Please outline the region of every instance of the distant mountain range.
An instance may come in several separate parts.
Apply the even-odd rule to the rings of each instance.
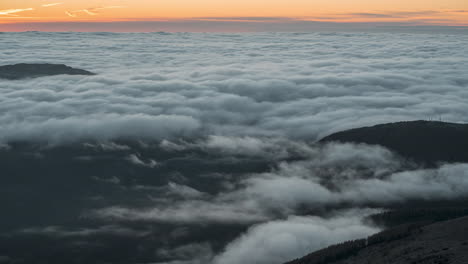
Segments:
[[[17,80],[21,79],[30,78],[49,76],[66,74],[67,75],[96,75],[93,73],[85,70],[73,68],[62,64],[28,64],[23,63],[19,64],[9,65],[0,66],[0,79]]]

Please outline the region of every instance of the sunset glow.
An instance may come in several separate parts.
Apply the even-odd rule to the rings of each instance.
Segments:
[[[183,20],[212,21],[217,21],[237,23],[247,22],[264,23],[287,23],[293,21],[310,21],[352,23],[409,23],[413,25],[468,26],[468,2],[457,0],[438,0],[429,2],[421,0],[407,1],[398,0],[394,1],[386,0],[381,1],[361,0],[354,1],[348,0],[319,0],[315,1],[301,0],[280,1],[276,0],[259,0],[255,1],[239,0],[235,1],[231,0],[224,1],[204,0],[197,1],[189,0],[86,0],[82,1],[74,0],[54,1],[20,0],[2,0],[0,4],[0,31],[12,31],[18,25],[26,23],[30,25],[40,23],[109,22],[136,21],[162,21],[175,22]]]

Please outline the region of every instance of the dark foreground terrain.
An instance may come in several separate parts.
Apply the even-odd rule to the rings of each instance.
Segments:
[[[389,263],[396,264],[463,264],[468,263],[468,216],[456,219],[423,226],[415,225],[397,227],[383,232],[365,239],[346,243],[328,248],[311,254],[302,258],[287,263],[290,264],[385,264]]]
[[[85,70],[73,68],[62,64],[25,64],[20,64],[0,66],[0,79],[16,80],[28,78],[32,78],[48,76],[59,75],[65,74],[66,75],[94,75],[94,73]]]
[[[0,219],[0,263],[45,264],[80,263],[180,263],[173,260],[183,259],[191,263],[209,263],[209,259],[199,262],[190,262],[190,259],[201,251],[200,245],[209,244],[213,254],[221,252],[229,242],[244,234],[249,227],[261,220],[227,221],[208,219],[202,211],[199,215],[192,207],[209,213],[228,203],[218,198],[240,186],[254,174],[268,173],[284,162],[298,161],[311,162],[310,158],[294,151],[283,157],[262,155],[256,156],[218,151],[205,147],[199,142],[149,142],[134,140],[121,140],[101,142],[89,141],[54,144],[45,142],[10,142],[0,146],[0,208],[5,212]],[[389,211],[368,217],[369,223],[388,230],[369,238],[345,243],[323,250],[291,263],[323,264],[328,263],[371,263],[434,264],[467,263],[468,220],[463,217],[468,215],[468,197],[454,199],[405,201],[400,203],[376,204]],[[468,160],[464,145],[466,141],[466,125],[417,121],[391,124],[342,132],[326,138],[312,147],[320,148],[334,141],[380,144],[423,166],[427,163]],[[330,175],[351,165],[345,163],[342,168],[324,167],[323,176],[326,181]],[[106,207],[115,210],[115,217],[100,217],[92,212],[102,212]],[[217,213],[221,216],[234,210],[229,207]],[[143,212],[147,207],[149,212],[134,218],[134,213]],[[274,206],[271,213],[284,217]],[[123,214],[120,208],[130,208],[134,210]],[[193,219],[184,217],[188,211]],[[306,215],[310,208],[303,208]],[[363,203],[362,207],[374,205]],[[456,218],[461,220],[444,222]],[[252,211],[247,216],[257,213]]]

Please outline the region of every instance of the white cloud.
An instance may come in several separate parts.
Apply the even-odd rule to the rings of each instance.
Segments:
[[[64,4],[60,2],[61,3],[58,2],[56,3],[43,4],[42,7],[51,7],[59,5],[60,5]]]
[[[158,162],[152,159],[150,159],[146,162],[141,159],[137,154],[130,154],[127,158],[128,161],[133,164],[145,167],[153,168],[157,166],[158,166]]]
[[[16,16],[16,13],[24,12],[26,11],[30,11],[35,10],[32,8],[27,8],[23,9],[12,9],[0,10],[0,15],[12,16]]]
[[[160,189],[168,198],[174,195],[184,199],[172,200],[155,200],[154,207],[138,208],[130,208],[117,206],[98,209],[88,213],[89,216],[104,219],[200,224],[209,223],[253,223],[267,221],[277,218],[299,213],[305,208],[309,210],[338,207],[344,203],[350,206],[383,205],[390,203],[417,199],[424,200],[451,199],[465,197],[468,186],[468,164],[448,164],[435,169],[415,169],[399,162],[399,159],[386,149],[374,146],[346,144],[331,144],[324,146],[310,146],[310,156],[305,160],[281,162],[277,168],[265,173],[253,173],[234,179],[234,185],[214,195],[209,195],[187,186],[170,183],[166,189]]]
[[[370,212],[352,212],[347,214],[330,218],[292,216],[285,220],[279,220],[257,225],[250,228],[246,233],[229,244],[223,253],[219,255],[214,259],[213,263],[218,264],[233,264],[244,263],[267,264],[280,264],[305,255],[316,250],[344,241],[366,237],[379,231],[377,228],[368,226],[362,222],[362,218]]]
[[[143,139],[152,139],[190,135],[198,130],[200,126],[199,122],[191,117],[171,115],[157,115],[137,114],[129,115],[109,114],[104,113],[100,114],[91,114],[88,116],[72,116],[61,118],[55,117],[51,117],[40,123],[34,123],[35,117],[26,118],[21,121],[15,121],[0,128],[0,139],[4,141],[25,140],[29,141],[46,139],[51,142],[58,143],[73,140],[83,140],[90,139],[107,140],[121,138],[132,138],[137,137]]]
[[[256,207],[249,211],[247,207],[241,207],[234,203],[220,203],[197,200],[190,201],[170,203],[169,201],[169,205],[162,205],[157,207],[142,209],[135,209],[116,206],[92,211],[84,215],[95,218],[131,221],[148,221],[174,223],[196,224],[217,223],[242,223],[246,224],[264,221],[268,219],[260,212],[255,211]]]
[[[155,126],[181,126],[192,123],[189,136],[214,135],[212,144],[228,144],[222,136],[237,137],[237,146],[243,148],[254,146],[257,136],[274,136],[298,139],[313,140],[339,130],[385,122],[441,117],[446,121],[467,122],[468,103],[464,101],[468,80],[464,77],[468,62],[465,58],[467,35],[453,35],[442,38],[430,35],[380,34],[258,34],[254,35],[148,34],[121,35],[117,34],[34,33],[16,34],[11,38],[5,32],[0,42],[10,53],[0,55],[3,64],[23,62],[41,62],[62,63],[96,72],[98,76],[60,76],[18,81],[1,81],[0,112],[0,138],[4,141],[16,139],[76,139],[84,135],[78,132],[82,124],[95,122],[97,126],[106,127],[110,122],[109,129],[88,128],[87,136],[105,137],[105,135],[138,137],[142,135],[158,139],[175,137],[171,129],[156,129]],[[52,39],[56,48],[45,50],[40,48]],[[81,46],[72,45],[78,38],[87,40]],[[133,128],[133,119],[137,124],[142,116],[147,119]],[[166,116],[165,122],[152,121]],[[119,123],[113,120],[127,120]]]

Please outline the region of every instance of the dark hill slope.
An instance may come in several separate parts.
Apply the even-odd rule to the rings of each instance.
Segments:
[[[315,252],[302,258],[286,263],[289,264],[400,264],[464,264],[468,263],[468,217],[464,217],[456,219],[425,226],[419,227],[415,225],[403,226],[382,232],[376,235],[369,237],[367,241],[364,239],[348,242]],[[368,247],[365,243],[369,243]]]
[[[96,75],[93,73],[85,70],[73,68],[62,64],[17,64],[11,65],[0,66],[0,79],[18,80],[20,79],[40,77],[66,74],[69,75]]]
[[[448,221],[441,222],[419,228],[413,229],[408,235],[402,236],[392,240],[373,244],[350,255],[339,260],[320,262],[322,264],[385,264],[389,263],[396,264],[464,264],[468,263],[468,217],[464,217]],[[319,262],[311,261],[312,254],[301,259],[290,262],[290,264],[316,264]]]
[[[353,129],[336,133],[323,138],[320,142],[347,142],[362,143],[374,145],[381,145],[394,151],[407,158],[426,163],[431,164],[439,162],[468,162],[468,125],[451,123],[428,121],[412,121],[410,122],[401,122],[384,124],[368,127]]]

